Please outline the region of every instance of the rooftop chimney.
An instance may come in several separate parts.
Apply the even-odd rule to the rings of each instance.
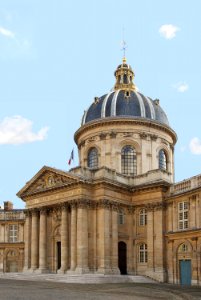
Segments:
[[[7,211],[14,209],[13,208],[13,203],[10,201],[4,201],[4,210]]]

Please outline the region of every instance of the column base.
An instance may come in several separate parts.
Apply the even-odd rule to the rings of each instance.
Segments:
[[[97,274],[110,275],[114,274],[113,271],[113,269],[109,268],[100,267],[99,269],[98,267]]]
[[[39,274],[45,274],[49,273],[48,269],[44,268],[38,268],[40,269],[36,269],[34,272],[34,273]]]
[[[119,268],[113,268],[111,269],[112,273],[112,274],[116,275],[120,275],[120,271]]]
[[[57,274],[64,274],[68,271],[64,269],[59,269],[58,271],[57,269]]]
[[[74,273],[79,274],[83,274],[90,273],[89,268],[87,267],[77,267],[74,272]]]
[[[26,269],[26,270],[22,272],[29,273],[36,273],[34,272],[38,269],[36,268],[28,268],[30,269]]]
[[[26,267],[24,267],[22,272],[25,273],[29,273],[30,272],[30,268]]]

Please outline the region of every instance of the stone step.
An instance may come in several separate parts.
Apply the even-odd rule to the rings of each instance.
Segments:
[[[85,284],[89,283],[93,284],[110,283],[156,283],[156,281],[155,281],[150,278],[143,276],[135,275],[137,276],[127,275],[112,275],[90,274],[75,275],[63,274],[48,274],[20,273],[0,273],[0,278],[11,279],[23,280],[44,281],[62,282],[69,283],[80,283]]]

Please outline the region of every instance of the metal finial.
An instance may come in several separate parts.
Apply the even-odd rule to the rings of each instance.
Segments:
[[[126,58],[126,53],[127,45],[125,41],[125,31],[123,26],[122,33],[122,46],[121,50],[123,51],[123,60],[127,59]]]

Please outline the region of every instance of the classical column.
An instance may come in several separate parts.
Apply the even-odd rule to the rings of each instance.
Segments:
[[[61,224],[61,267],[59,271],[58,269],[58,273],[65,273],[68,267],[68,209],[65,205],[63,206],[62,207]]]
[[[113,207],[112,210],[112,273],[115,274],[120,274],[120,272],[118,266],[118,212],[116,207]]]
[[[32,218],[31,235],[31,270],[33,271],[37,269],[38,268],[38,264],[39,246],[39,242],[38,233],[39,228],[38,223],[38,211],[33,211],[32,214]]]
[[[71,235],[70,233],[71,246],[70,251],[71,249],[71,260],[70,269],[71,271],[75,271],[76,265],[76,247],[77,233],[76,235],[77,229],[77,210],[75,204],[71,205]]]
[[[40,212],[40,224],[39,241],[39,270],[37,270],[41,273],[46,273],[47,271],[47,219],[46,215],[47,213],[45,209],[41,209]]]
[[[100,205],[99,209],[98,210],[98,237],[99,235],[98,242],[98,247],[97,251],[98,255],[98,273],[106,274],[110,274],[112,273],[111,266],[111,248],[110,227],[110,207],[109,203],[103,201]]]
[[[24,265],[23,272],[26,272],[29,268],[29,259],[30,239],[29,240],[30,233],[30,214],[27,210],[25,217],[26,216],[24,228],[24,241],[25,245],[24,250]]]
[[[85,273],[89,272],[88,263],[88,213],[87,208],[85,203],[80,203],[78,204],[77,215],[77,263],[76,272],[79,273]]]

